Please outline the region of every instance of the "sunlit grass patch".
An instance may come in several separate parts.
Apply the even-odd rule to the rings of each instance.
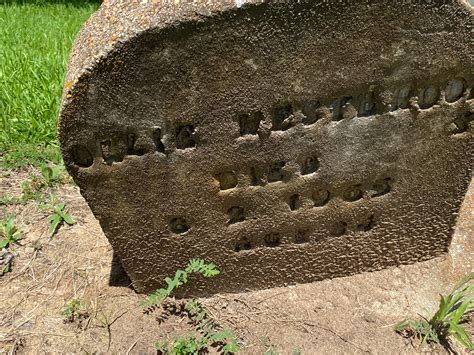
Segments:
[[[98,2],[88,1],[53,1],[2,1],[0,7],[0,155],[4,155],[3,161],[9,167],[13,167],[36,163],[43,155],[51,155],[51,150],[57,150],[52,156],[58,156],[56,129],[59,106],[67,59],[74,38],[83,23],[98,6]]]
[[[8,151],[6,151],[0,159],[0,168],[5,169],[11,169],[29,165],[38,166],[42,165],[48,162],[52,162],[56,164],[61,164],[62,160],[59,147],[56,142],[51,142],[48,144],[37,144],[33,143],[29,144],[25,143],[18,143],[12,146],[10,146]]]

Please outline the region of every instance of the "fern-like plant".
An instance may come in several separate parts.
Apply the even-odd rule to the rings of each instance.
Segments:
[[[185,305],[185,309],[189,316],[195,324],[198,330],[204,334],[204,339],[206,343],[217,344],[222,344],[221,348],[222,352],[226,354],[239,352],[239,347],[235,336],[230,330],[219,330],[215,323],[210,319],[198,301],[193,299]]]
[[[166,277],[165,280],[167,287],[158,289],[147,297],[142,303],[142,306],[147,309],[157,306],[165,299],[170,296],[177,289],[188,282],[189,275],[193,273],[197,273],[207,278],[217,276],[220,272],[214,264],[205,261],[201,259],[191,259],[185,269],[186,270],[177,270],[173,278]]]
[[[159,354],[198,354],[204,351],[209,345],[218,346],[222,352],[226,354],[235,353],[239,351],[239,347],[235,336],[230,330],[221,330],[208,316],[198,301],[194,299],[185,304],[184,307],[171,307],[175,310],[183,310],[188,316],[203,336],[201,336],[191,333],[186,336],[177,337],[170,342],[164,342],[156,341],[155,346]],[[178,270],[173,278],[165,278],[167,287],[156,290],[142,302],[142,306],[147,310],[153,309],[159,306],[180,287],[188,282],[190,274],[197,273],[207,278],[217,276],[220,272],[214,264],[205,261],[201,259],[191,259],[184,270]]]

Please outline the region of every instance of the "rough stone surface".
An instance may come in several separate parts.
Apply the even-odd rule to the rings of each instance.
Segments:
[[[447,251],[459,209],[472,175],[474,114],[472,38],[473,9],[464,1],[411,1],[401,4],[381,1],[229,2],[217,1],[171,2],[111,2],[102,6],[81,31],[71,56],[59,126],[60,139],[65,162],[138,291],[148,292],[161,285],[164,277],[183,267],[190,258],[203,258],[217,264],[223,273],[215,279],[195,280],[193,294],[254,289],[319,280],[429,259]]]

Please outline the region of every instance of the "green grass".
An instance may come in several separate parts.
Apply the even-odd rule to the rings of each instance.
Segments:
[[[0,152],[2,167],[13,168],[29,164],[36,165],[47,160],[57,161],[59,158],[56,131],[57,119],[66,65],[72,43],[79,29],[86,20],[98,7],[98,1],[70,0],[4,1],[0,0]]]
[[[7,169],[15,168],[29,165],[38,166],[44,165],[48,162],[52,162],[56,164],[61,164],[62,160],[58,144],[54,141],[49,144],[21,143],[15,144],[9,148],[0,160],[0,167]]]

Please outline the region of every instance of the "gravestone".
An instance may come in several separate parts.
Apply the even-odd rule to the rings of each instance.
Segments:
[[[163,278],[184,267],[190,258],[202,258],[216,264],[223,272],[214,279],[196,279],[191,288],[194,294],[243,291],[350,275],[433,258],[447,252],[459,209],[472,176],[474,114],[472,36],[473,10],[466,1],[431,0],[390,1],[213,1],[117,1],[102,5],[78,35],[70,60],[60,116],[59,133],[64,161],[138,291],[149,292],[163,285]]]

